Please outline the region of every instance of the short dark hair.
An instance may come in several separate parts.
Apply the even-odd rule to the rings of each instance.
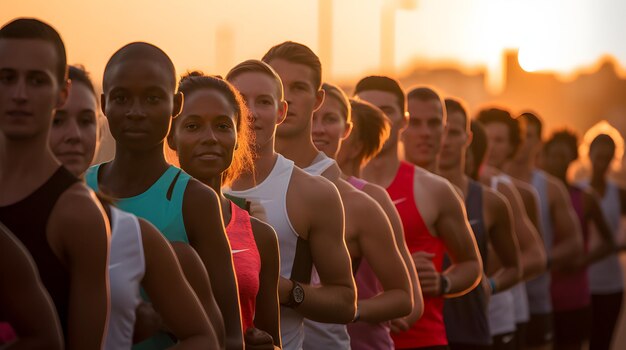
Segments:
[[[538,133],[539,139],[542,139],[543,123],[540,117],[535,113],[529,111],[523,113],[516,118],[524,121],[529,125],[535,125]]]
[[[80,65],[69,65],[69,72],[68,76],[72,84],[80,83],[87,87],[91,93],[95,96],[97,101],[99,100],[94,87],[91,79],[88,72],[86,71],[84,66]]]
[[[167,70],[171,78],[171,84],[173,89],[176,90],[176,71],[173,63],[169,56],[164,51],[153,44],[142,42],[132,42],[122,47],[113,54],[107,63],[103,75],[103,88],[106,92],[108,84],[108,77],[110,69],[124,60],[138,58],[145,60],[151,60],[157,62],[162,65],[163,69]]]
[[[462,115],[464,119],[464,123],[466,132],[471,131],[471,123],[467,115],[467,109],[465,108],[464,103],[460,100],[452,98],[447,98],[444,100],[446,112],[447,114],[457,112]]]
[[[392,78],[385,76],[367,76],[359,81],[356,85],[354,95],[356,95],[364,91],[368,91],[372,90],[388,92],[396,96],[398,101],[398,106],[403,114],[405,113],[407,108],[406,103],[406,97],[403,90],[398,81]]]
[[[264,74],[275,80],[277,87],[279,100],[281,101],[284,100],[284,91],[282,81],[279,75],[275,72],[273,68],[266,63],[262,61],[254,59],[250,59],[245,61],[238,64],[229,71],[224,79],[230,82],[238,76],[244,73],[250,73],[255,72]]]
[[[475,166],[470,176],[477,181],[478,178],[480,165],[482,164],[487,150],[488,143],[488,139],[485,131],[481,123],[476,120],[471,120],[470,125],[471,131],[473,135],[471,145],[470,143],[469,150],[473,157],[473,161]]]
[[[37,19],[31,18],[19,18],[8,23],[0,29],[0,39],[35,39],[44,41],[52,44],[57,57],[56,70],[56,77],[57,81],[60,85],[64,85],[67,78],[67,61],[65,45],[58,32],[51,26]]]
[[[614,153],[615,152],[616,146],[615,142],[611,136],[607,134],[598,134],[592,141],[589,146],[589,150],[590,152],[597,146],[601,144],[609,145],[612,149]]]
[[[488,109],[484,109],[480,111],[476,119],[483,124],[484,127],[492,123],[502,123],[508,128],[509,140],[513,150],[509,157],[510,158],[516,154],[522,139],[522,129],[518,120],[514,119],[509,111],[498,108],[490,108]]]
[[[253,135],[251,129],[251,121],[249,117],[249,112],[241,95],[238,90],[225,80],[218,76],[209,76],[199,71],[192,71],[181,77],[178,87],[179,92],[182,92],[184,96],[191,96],[194,92],[205,89],[217,91],[225,97],[235,113],[236,118],[237,140],[237,147],[233,155],[233,160],[230,167],[224,173],[223,180],[223,184],[227,185],[231,183],[241,175],[245,171],[252,171],[254,167],[253,162],[252,142]],[[174,118],[175,124],[178,118]],[[170,132],[173,132],[174,128],[173,126]]]
[[[289,62],[304,65],[310,68],[313,73],[313,87],[317,90],[321,89],[322,83],[322,66],[319,58],[310,48],[303,44],[291,41],[287,41],[274,46],[262,57],[262,61],[269,64],[273,59],[283,59]]]
[[[564,143],[568,147],[569,147],[572,152],[574,156],[574,160],[578,158],[578,138],[575,132],[566,129],[562,129],[564,130],[555,131],[549,139],[545,142],[543,147],[544,151],[548,150],[555,144],[560,142]]]
[[[352,133],[356,136],[363,146],[359,155],[361,159],[361,164],[368,162],[368,161],[379,153],[390,134],[390,121],[382,110],[370,103],[360,100],[350,99],[350,104],[352,109],[353,123],[354,125]]]

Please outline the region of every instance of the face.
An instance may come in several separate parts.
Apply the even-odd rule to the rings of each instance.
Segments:
[[[484,126],[488,141],[488,149],[485,156],[486,161],[488,165],[498,168],[501,168],[508,159],[512,151],[512,148],[510,143],[508,127],[504,123],[493,122]]]
[[[60,84],[57,80],[56,73],[57,57],[53,45],[42,40],[30,39],[0,39],[0,130],[5,136],[7,140],[18,140],[31,138],[40,135],[46,138],[55,109],[63,105],[67,96],[67,83]]]
[[[107,89],[102,96],[102,109],[108,120],[111,133],[115,139],[118,147],[139,151],[161,148],[170,128],[172,117],[178,114],[182,101],[182,95],[174,94],[171,73],[161,65],[153,61],[136,59],[119,63],[111,68],[107,78],[109,83]]]
[[[615,149],[610,145],[606,143],[598,143],[590,150],[589,155],[592,166],[593,172],[595,174],[602,175],[606,174],[614,157]]]
[[[240,91],[252,116],[254,121],[253,126],[256,148],[260,149],[273,144],[274,137],[277,125],[283,121],[287,110],[287,104],[279,99],[277,84],[273,77],[263,73],[257,72],[245,72],[230,80],[231,84]]]
[[[328,157],[335,158],[343,140],[347,137],[350,131],[343,114],[343,109],[341,104],[335,97],[327,96],[322,105],[314,114],[311,128],[313,143],[318,150],[324,152]]]
[[[545,159],[544,166],[550,173],[555,174],[560,174],[566,172],[571,162],[575,160],[575,156],[571,149],[563,142],[556,142],[549,146],[549,148],[545,150]]]
[[[299,135],[305,132],[309,133],[308,128],[311,122],[312,114],[321,106],[324,99],[324,90],[319,90],[313,84],[313,70],[306,65],[294,63],[281,59],[274,59],[268,63],[278,74],[282,81],[284,88],[285,99],[288,105],[287,115],[284,122],[278,128],[277,135],[281,137],[286,137]]]
[[[382,147],[381,154],[388,150],[397,145],[399,133],[405,128],[407,119],[399,105],[398,97],[391,93],[386,91],[370,90],[358,92],[357,97],[374,105],[381,109],[389,119],[391,123],[390,136]]]
[[[432,99],[424,101],[419,99],[408,99],[408,105],[409,119],[407,127],[403,132],[402,139],[404,143],[406,158],[412,163],[421,166],[427,166],[435,161],[441,144],[441,140],[443,133],[443,110],[440,101]]]
[[[516,155],[516,158],[521,159],[528,159],[535,156],[540,149],[541,145],[541,141],[538,130],[537,126],[535,124],[524,122],[526,131],[522,140],[520,146]]]
[[[181,113],[176,120],[170,142],[170,146],[176,150],[180,162],[181,168],[194,177],[200,179],[214,178],[221,175],[231,165],[237,138],[235,109],[229,103],[226,97],[219,91],[212,89],[203,89],[192,92],[187,98]]]
[[[454,112],[448,113],[445,132],[443,138],[442,147],[439,154],[439,167],[442,169],[448,169],[460,166],[463,166],[463,163],[467,147],[471,141],[471,136],[467,133],[465,119],[462,113],[456,111]]]
[[[49,141],[50,147],[57,158],[66,168],[76,176],[81,176],[90,165],[95,155],[99,136],[96,96],[83,83],[73,83],[66,103],[56,111],[50,133]]]

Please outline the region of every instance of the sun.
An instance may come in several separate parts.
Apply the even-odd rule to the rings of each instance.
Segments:
[[[518,61],[522,69],[527,72],[535,72],[541,69],[542,65],[540,54],[533,52],[526,47],[520,47],[518,53]]]

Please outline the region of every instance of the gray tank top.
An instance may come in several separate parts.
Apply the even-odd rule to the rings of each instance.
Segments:
[[[488,317],[488,305],[484,290],[480,284],[470,292],[463,296],[444,300],[443,313],[448,341],[452,344],[490,345],[492,343]],[[465,201],[467,216],[476,240],[483,262],[483,266],[487,267],[487,251],[488,237],[483,214],[483,195],[482,186],[475,181],[469,180],[468,193]],[[446,255],[444,261],[444,269],[451,265]]]
[[[541,232],[547,256],[551,255],[553,239],[554,239],[552,218],[549,205],[548,190],[548,185],[547,178],[544,172],[539,170],[533,170],[531,184],[537,191],[539,195]],[[552,312],[552,307],[550,289],[551,277],[549,272],[545,272],[537,277],[526,282],[526,288],[528,296],[529,306],[531,314],[546,314]]]

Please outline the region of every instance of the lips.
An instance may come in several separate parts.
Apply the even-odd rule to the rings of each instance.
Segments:
[[[200,160],[212,160],[219,159],[223,156],[220,152],[216,151],[204,151],[196,154],[194,157]]]
[[[6,114],[12,117],[29,117],[33,115],[33,113],[23,110],[10,110],[6,112]]]

